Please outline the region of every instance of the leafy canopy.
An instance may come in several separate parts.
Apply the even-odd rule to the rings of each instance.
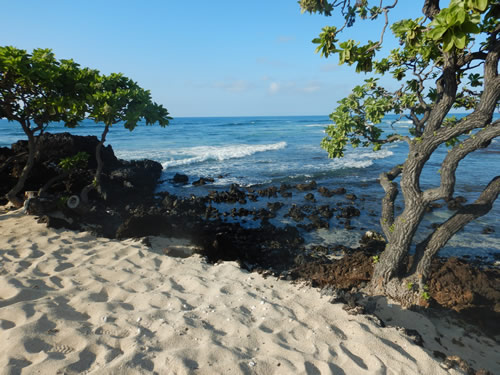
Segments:
[[[313,42],[318,45],[315,51],[324,56],[337,55],[341,64],[355,65],[356,72],[369,72],[380,75],[390,75],[402,84],[394,93],[379,86],[378,78],[373,77],[366,80],[364,84],[355,87],[350,95],[340,101],[338,106],[330,116],[334,124],[328,127],[321,145],[331,157],[342,157],[348,143],[354,147],[372,145],[376,151],[385,143],[401,139],[396,135],[384,135],[378,125],[386,113],[395,113],[412,119],[414,124],[409,132],[417,139],[422,136],[425,126],[425,118],[440,97],[440,93],[433,86],[445,69],[445,59],[454,57],[461,67],[456,78],[460,88],[456,95],[453,107],[457,109],[474,109],[482,92],[473,90],[482,86],[482,76],[473,70],[482,63],[472,64],[494,41],[500,21],[500,4],[494,0],[451,0],[447,8],[424,9],[424,13],[432,13],[432,17],[424,17],[402,20],[389,24],[389,11],[397,5],[397,0],[386,6],[383,1],[358,0],[354,4],[345,0],[326,1],[322,0],[299,0],[303,12],[319,13],[329,16],[336,7],[345,19],[342,27],[326,26]],[[361,42],[353,40],[339,41],[339,36],[343,29],[351,26],[358,20],[373,20],[384,16],[385,23],[378,41]],[[386,57],[376,58],[381,49],[387,26],[400,41],[400,47],[393,49]],[[475,46],[477,51],[471,52]]]
[[[57,60],[50,49],[36,49],[30,54],[24,50],[8,46],[0,48],[0,117],[19,122],[29,131],[41,131],[51,122],[63,121],[67,127],[74,127],[84,118],[87,111],[90,98],[90,87],[98,72],[86,68],[82,69],[79,65],[72,60]]]
[[[147,125],[151,125],[157,123],[162,127],[168,125],[170,118],[166,109],[162,106],[153,102],[149,91],[141,88],[137,83],[121,74],[114,73],[107,76],[99,76],[93,84],[90,113],[88,117],[98,122],[103,122],[107,127],[119,122],[124,122],[124,126],[131,131],[135,128],[140,120],[144,119]]]

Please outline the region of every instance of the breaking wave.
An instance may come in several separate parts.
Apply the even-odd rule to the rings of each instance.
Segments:
[[[191,164],[200,163],[211,160],[216,161],[220,161],[247,157],[257,153],[262,152],[284,149],[288,144],[285,142],[278,142],[280,143],[255,145],[237,144],[225,146],[201,146],[176,150],[171,151],[169,156],[172,157],[172,160],[162,162],[163,167],[167,169],[168,168],[187,165]]]

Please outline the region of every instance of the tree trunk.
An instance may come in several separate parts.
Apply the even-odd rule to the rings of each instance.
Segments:
[[[102,153],[102,148],[104,143],[106,139],[107,134],[109,130],[109,125],[105,125],[105,128],[101,136],[101,139],[96,148],[96,153],[97,167],[95,175],[95,181],[96,187],[99,193],[101,193],[101,177],[103,168]]]
[[[34,164],[35,158],[36,146],[36,142],[35,137],[33,133],[26,124],[22,123],[23,129],[28,138],[28,159],[18,179],[16,184],[6,195],[7,199],[16,207],[19,208],[23,206],[24,200],[18,197],[19,192],[21,192]]]
[[[84,187],[80,195],[81,200],[84,204],[88,203],[88,194],[91,190],[96,189],[100,195],[102,194],[101,181],[101,177],[104,164],[102,160],[102,148],[104,143],[106,139],[107,134],[109,131],[109,125],[105,125],[105,128],[101,136],[101,140],[96,147],[96,156],[97,166],[96,171],[94,177],[94,181],[90,184]]]

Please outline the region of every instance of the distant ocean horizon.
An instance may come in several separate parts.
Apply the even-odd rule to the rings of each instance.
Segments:
[[[380,173],[404,162],[407,154],[406,143],[400,142],[388,145],[376,152],[369,148],[348,149],[342,159],[330,159],[320,145],[326,126],[331,123],[328,116],[246,116],[242,117],[176,117],[167,128],[139,125],[132,133],[118,123],[111,128],[106,143],[111,145],[117,157],[128,160],[146,158],[160,162],[164,168],[161,182],[158,186],[158,191],[166,191],[182,196],[205,195],[211,190],[223,190],[235,183],[244,187],[263,187],[285,183],[294,184],[315,180],[318,185],[330,188],[343,187],[360,198],[362,215],[352,221],[355,230],[349,231],[337,226],[307,234],[305,239],[311,243],[320,244],[337,243],[354,247],[365,229],[379,230],[378,217],[383,191],[377,180]],[[462,232],[455,236],[441,252],[442,256],[460,255],[480,256],[492,259],[494,254],[500,255],[500,202],[496,201],[490,213],[470,224]],[[478,150],[462,161],[457,171],[457,182],[455,194],[465,196],[469,202],[475,200],[486,184],[495,176],[500,174],[500,139],[494,139],[488,148]],[[424,170],[420,183],[423,189],[438,185],[440,163],[446,155],[446,147],[441,147],[433,156]],[[85,119],[78,128],[68,129],[61,124],[51,124],[46,131],[54,133],[67,131],[73,134],[100,136],[103,126]],[[17,140],[26,138],[20,126],[2,119],[0,123],[0,147],[8,147]],[[431,223],[444,221],[452,212],[437,210],[427,215],[419,230],[418,239],[423,239],[429,232]],[[383,119],[382,127],[389,132],[407,132],[411,122],[405,119],[394,122],[398,117],[389,114]],[[191,182],[203,177],[213,177],[215,182],[196,187],[190,184],[183,186],[174,185],[171,180],[176,173],[187,174]],[[300,195],[295,195],[287,201],[281,197],[274,199],[291,204],[305,204]],[[334,199],[324,198],[315,193],[318,204],[335,204]],[[492,228],[494,232],[486,235],[481,232],[487,227]],[[281,218],[275,225],[283,225],[288,222]],[[249,209],[253,205],[260,206],[259,202],[246,204]],[[399,206],[405,205],[400,199]]]

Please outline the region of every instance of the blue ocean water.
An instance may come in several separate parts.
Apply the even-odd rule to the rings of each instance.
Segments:
[[[355,230],[349,231],[332,221],[330,230],[323,229],[305,235],[310,243],[337,243],[354,246],[366,229],[379,229],[378,214],[383,191],[377,181],[378,175],[403,162],[407,153],[406,143],[400,142],[387,146],[377,153],[368,148],[348,149],[344,158],[331,160],[319,145],[324,135],[324,129],[330,122],[327,116],[277,117],[244,117],[176,118],[166,127],[140,125],[132,133],[119,124],[112,127],[107,138],[107,144],[111,144],[118,157],[125,159],[137,159],[146,158],[158,161],[164,166],[162,182],[157,188],[183,196],[207,194],[209,190],[223,190],[233,183],[243,186],[263,187],[285,183],[295,184],[314,180],[321,186],[332,188],[343,186],[360,198],[359,207],[364,214],[352,221]],[[495,253],[500,254],[500,202],[496,202],[490,213],[467,226],[464,231],[454,237],[440,254],[444,256],[468,254],[472,256],[490,256]],[[469,202],[475,199],[492,177],[500,174],[500,140],[494,140],[487,149],[478,150],[462,162],[457,172],[456,195],[464,195]],[[438,185],[440,164],[448,150],[443,146],[434,154],[424,171],[421,181],[422,189]],[[26,139],[19,125],[0,119],[0,147],[7,146],[19,139]],[[417,239],[423,239],[429,233],[431,222],[441,222],[453,213],[446,210],[437,210],[427,215],[419,230]],[[187,174],[192,182],[201,177],[213,177],[216,182],[198,187],[190,185],[177,186],[170,182],[175,173]],[[99,136],[103,126],[86,119],[78,128],[69,130],[73,134]],[[383,126],[389,132],[397,131],[405,133],[410,125],[408,120],[395,121],[398,117],[389,115],[384,120]],[[301,194],[295,192],[292,198],[274,198],[289,204],[306,204]],[[344,197],[324,198],[316,194],[317,204],[335,204]],[[48,132],[58,132],[69,131],[60,124],[53,124],[49,127]],[[265,206],[263,202],[247,203],[246,208]],[[486,235],[481,233],[485,227],[492,227],[496,232]],[[274,221],[278,226],[288,221],[282,217]],[[404,203],[399,201],[399,206],[403,207]]]

